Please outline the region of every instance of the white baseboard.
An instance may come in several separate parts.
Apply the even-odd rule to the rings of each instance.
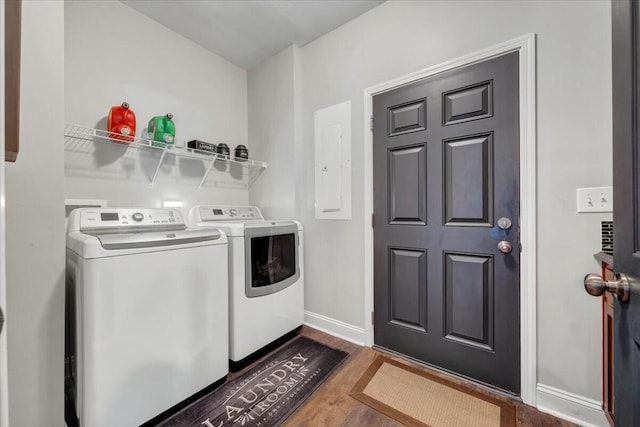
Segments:
[[[305,323],[306,325],[350,342],[363,346],[366,338],[366,333],[364,329],[326,316],[308,311],[305,310]]]
[[[601,407],[601,403],[597,401],[542,384],[537,384],[537,406],[540,411],[553,415],[557,417],[574,423],[584,427],[609,427],[609,424]]]

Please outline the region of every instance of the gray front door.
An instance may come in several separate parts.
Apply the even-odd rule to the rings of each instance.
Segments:
[[[514,393],[520,393],[519,256],[519,132],[518,53],[510,54],[436,75],[397,89],[374,96],[373,166],[374,202],[374,338],[375,345]],[[502,240],[514,249],[504,254],[497,247]]]
[[[640,111],[640,7],[637,1],[613,1],[612,5],[613,77],[613,144],[614,232],[614,268],[616,273],[626,275],[633,281],[628,302],[615,301],[614,310],[614,414],[616,426],[640,426],[640,281],[640,176],[640,123],[638,115]]]

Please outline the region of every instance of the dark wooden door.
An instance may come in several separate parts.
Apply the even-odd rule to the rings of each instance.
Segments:
[[[433,76],[400,88],[374,96],[373,166],[374,176],[374,339],[375,345],[515,393],[520,393],[519,266],[519,129],[518,54],[510,53],[487,61]],[[499,241],[507,241],[514,248],[509,254],[498,251]],[[512,224],[505,229],[498,227],[499,218],[507,218]]]
[[[637,1],[612,1],[613,81],[613,144],[614,224],[614,268],[616,273],[628,275],[632,283],[640,277],[640,173],[639,119],[640,109],[640,71],[638,59],[640,46],[639,7]],[[614,301],[614,408],[615,424],[621,426],[640,426],[640,287],[637,282],[631,284],[629,302]]]

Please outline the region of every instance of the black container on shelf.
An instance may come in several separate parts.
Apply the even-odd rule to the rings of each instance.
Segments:
[[[216,153],[216,145],[214,144],[198,140],[192,140],[187,142],[187,147],[191,149],[199,150],[200,151],[204,151],[212,153]]]
[[[235,147],[235,157],[239,160],[247,160],[249,156],[248,155],[248,150],[246,146],[244,145],[239,145]]]
[[[228,156],[230,155],[230,150],[228,145],[224,143],[219,143],[216,148],[216,152],[223,155]]]

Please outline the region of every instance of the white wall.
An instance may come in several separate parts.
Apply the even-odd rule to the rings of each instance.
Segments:
[[[172,112],[176,126],[176,141],[184,142],[195,138],[213,143],[226,142],[232,149],[239,144],[250,146],[247,140],[247,76],[246,72],[117,1],[101,2],[78,1],[65,3],[65,122],[106,130],[106,117],[110,107],[128,101],[137,118],[137,137],[151,117]],[[106,199],[110,206],[136,206],[159,207],[162,199],[182,199],[187,207],[197,203],[245,204],[249,201],[245,176],[240,168],[218,170],[217,164],[202,190],[197,187],[208,165],[204,162],[167,156],[154,187],[149,187],[149,178],[155,170],[157,155],[116,146],[68,141],[65,159],[65,197],[70,198]]]
[[[22,2],[22,47],[20,152],[16,163],[6,164],[7,323],[10,421],[10,426],[63,425],[64,283],[64,254],[63,165],[64,43],[64,4],[60,2]]]
[[[248,125],[249,139],[253,144],[250,156],[267,162],[268,167],[250,188],[249,194],[250,202],[260,207],[265,217],[271,219],[279,219],[294,218],[296,213],[295,198],[295,145],[294,72],[294,58],[298,53],[298,47],[290,46],[257,66],[248,73]]]
[[[297,112],[302,163],[296,176],[297,210],[306,229],[306,309],[358,327],[364,326],[363,255],[363,194],[363,148],[363,92],[365,88],[490,46],[532,32],[537,33],[538,171],[538,382],[596,401],[600,400],[600,300],[587,296],[583,289],[582,279],[585,273],[598,270],[592,255],[599,250],[599,221],[612,216],[576,214],[575,189],[580,186],[611,185],[611,67],[610,6],[608,2],[446,1],[389,1],[300,49],[299,61],[301,108]],[[313,111],[348,99],[352,100],[353,221],[315,221],[313,202]]]

